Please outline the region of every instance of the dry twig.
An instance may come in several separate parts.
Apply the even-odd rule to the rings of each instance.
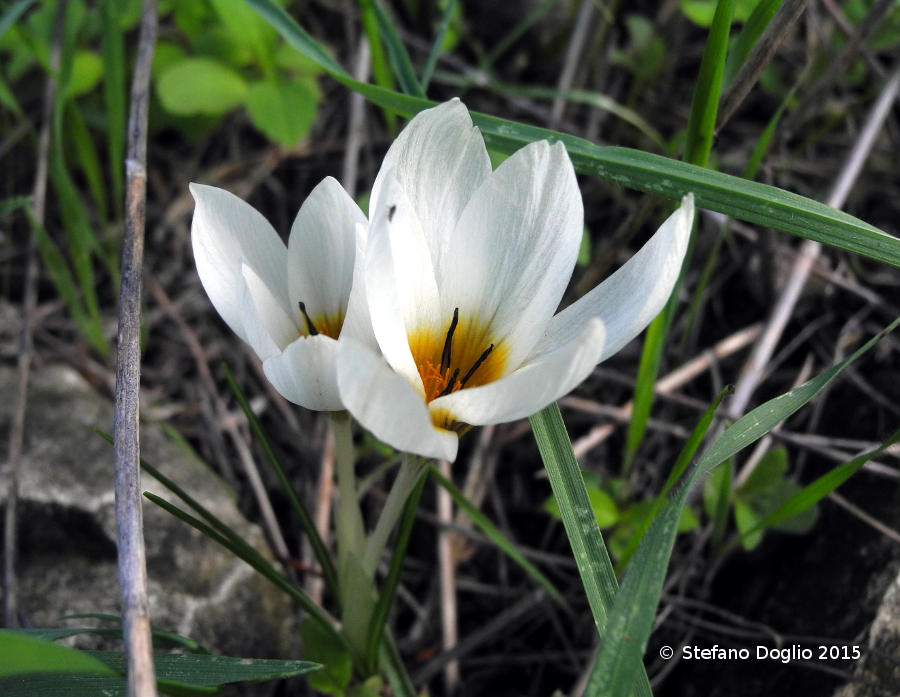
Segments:
[[[33,350],[32,321],[37,299],[37,269],[35,236],[33,232],[29,237],[26,250],[22,320],[18,352],[16,398],[10,428],[8,455],[8,477],[5,516],[4,541],[4,611],[5,627],[18,627],[16,570],[17,564],[17,518],[18,484],[24,438],[28,384]],[[62,0],[57,7],[54,19],[52,44],[50,50],[50,66],[43,98],[43,122],[38,142],[37,163],[30,216],[33,226],[44,226],[49,152],[52,122],[57,85],[55,78],[60,65],[63,23],[68,1]]]
[[[131,92],[131,103],[127,134],[125,224],[122,251],[122,275],[118,323],[114,434],[115,472],[115,502],[117,531],[119,581],[127,666],[129,697],[153,697],[157,694],[151,640],[145,552],[143,540],[139,456],[139,410],[141,297],[146,188],[146,150],[150,76],[157,26],[156,0],[144,0],[138,48]]]

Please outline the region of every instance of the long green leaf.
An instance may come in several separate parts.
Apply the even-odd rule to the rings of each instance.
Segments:
[[[551,487],[555,496],[598,632],[602,638],[606,636],[604,627],[608,624],[608,615],[618,588],[616,577],[596,519],[557,404],[553,403],[529,419]],[[652,694],[646,673],[641,669],[632,673],[630,684],[634,686],[635,694],[644,697]]]
[[[866,462],[879,455],[892,445],[900,441],[900,430],[893,433],[885,442],[873,450],[862,454],[843,464],[839,465],[806,486],[785,502],[777,509],[765,517],[752,527],[742,532],[741,538],[786,520],[810,508],[840,486],[858,471]]]
[[[723,85],[729,85],[749,55],[751,50],[782,4],[783,0],[761,0],[756,6],[735,40],[726,60],[722,81]]]
[[[425,97],[425,93],[417,77],[409,55],[398,34],[391,19],[378,0],[371,0],[373,10],[377,20],[379,30],[383,39],[395,75],[404,93],[423,98]]]
[[[307,595],[273,567],[261,554],[241,540],[230,539],[206,523],[180,509],[164,499],[149,492],[144,492],[145,497],[158,506],[196,529],[231,552],[292,598],[314,620],[337,641],[347,648],[351,655],[356,655],[343,636],[335,630],[328,617]]]
[[[397,533],[395,546],[387,576],[383,584],[369,624],[366,651],[366,660],[372,671],[376,669],[389,611],[394,599],[415,517],[427,477],[427,470],[422,470],[418,480],[405,503]]]
[[[101,29],[101,47],[103,58],[103,85],[109,165],[109,173],[112,189],[113,209],[117,218],[121,216],[124,204],[124,156],[126,120],[125,59],[120,15],[122,4],[119,0],[102,0],[100,9]]]
[[[435,468],[431,466],[430,471],[435,480],[450,494],[454,501],[490,540],[504,553],[517,564],[535,581],[542,586],[555,601],[564,607],[568,607],[568,603],[553,583],[519,552],[515,545],[503,535],[501,531],[475,506],[455,484]]]
[[[718,0],[694,89],[685,142],[684,161],[706,167],[713,139],[724,70],[733,11],[734,0]]]
[[[444,41],[457,0],[445,0],[445,5],[440,24],[432,45],[432,47],[422,72],[421,81],[422,91],[426,92],[439,57],[442,51]]]
[[[242,391],[236,382],[227,366],[223,363],[222,368],[230,387],[247,419],[255,438],[262,448],[274,472],[312,547],[317,560],[322,568],[323,577],[334,599],[340,598],[337,574],[330,555],[309,512],[297,495],[270,443],[259,421]]]
[[[693,192],[698,206],[743,220],[774,228],[900,267],[900,240],[852,216],[810,199],[776,188],[637,150],[612,146],[597,146],[581,138],[473,112],[473,119],[481,130],[489,147],[505,153],[510,153],[533,141],[547,139],[564,143],[577,171],[635,189],[678,200],[687,192]],[[247,0],[292,46],[317,63],[337,81],[362,94],[373,103],[409,116],[433,105],[430,101],[396,93],[386,89],[354,80],[274,0]]]
[[[900,323],[898,318],[843,361],[796,388],[759,406],[727,428],[699,459],[687,481],[653,522],[631,563],[610,611],[586,695],[625,696],[630,688],[629,680],[642,665],[641,659],[649,637],[677,529],[677,524],[692,486],[724,461],[765,435],[776,425],[797,411],[823,389],[848,366]]]
[[[273,659],[247,658],[211,655],[155,653],[153,658],[158,680],[197,686],[215,686],[239,682],[254,682],[299,676],[321,669],[319,664],[306,661]],[[125,672],[125,658],[123,652],[109,651],[87,651],[86,654],[94,658],[118,672]]]
[[[666,480],[662,489],[655,499],[651,508],[619,559],[615,570],[620,571],[626,567],[654,518],[665,503],[669,493],[689,465],[707,432],[711,424],[715,413],[723,398],[734,390],[730,386],[723,389],[716,397],[700,419],[682,449]]]
[[[8,6],[0,19],[0,37],[28,10],[35,0],[19,0]]]

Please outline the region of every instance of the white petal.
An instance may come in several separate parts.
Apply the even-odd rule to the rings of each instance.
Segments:
[[[386,176],[390,171],[406,191],[421,223],[435,268],[440,270],[443,247],[471,196],[491,172],[490,160],[480,131],[474,127],[466,107],[456,98],[448,102],[421,112],[412,119],[390,147],[371,191],[370,218],[391,203],[384,197]]]
[[[288,244],[288,287],[292,310],[297,320],[301,319],[298,308],[299,301],[303,301],[311,317],[323,314],[333,317],[346,313],[352,284],[356,245],[356,224],[366,224],[366,219],[361,210],[334,178],[328,177],[314,188],[302,205],[292,226]]]
[[[372,351],[379,352],[377,341],[373,331],[366,292],[365,275],[365,258],[368,232],[367,224],[356,224],[356,252],[354,266],[352,288],[348,302],[347,311],[340,336],[348,336],[362,343]]]
[[[509,349],[508,366],[513,370],[526,358],[558,306],[574,267],[583,231],[583,206],[573,167],[562,144],[549,145],[545,140],[524,147],[503,163],[474,195],[455,228],[445,260],[441,288],[444,314],[459,306],[461,316],[473,313],[490,322],[495,340],[506,340]]]
[[[281,349],[297,339],[299,334],[295,321],[286,313],[283,303],[273,296],[269,288],[252,268],[245,263],[242,267],[242,277],[247,290],[248,305],[242,315],[243,326],[247,341],[263,361],[274,354],[280,353]]]
[[[402,376],[395,372],[378,356],[353,339],[343,338],[339,341],[338,358],[338,381],[341,397],[346,407],[360,423],[378,438],[398,450],[432,458],[454,460],[457,454],[458,436],[453,432],[434,427],[424,400]]]
[[[605,330],[601,322],[593,320],[584,327],[582,333],[574,340],[545,355],[539,360],[527,363],[512,373],[498,380],[479,387],[464,389],[432,401],[430,407],[446,409],[459,421],[475,425],[481,425],[506,422],[530,416],[569,392],[590,374],[597,362],[604,343]]]
[[[409,333],[418,330],[439,332],[444,322],[440,312],[440,300],[429,253],[419,222],[403,188],[388,176],[385,182],[383,197],[388,206],[374,215],[371,221],[366,254],[365,284],[373,330],[384,357],[395,370],[405,376],[409,382],[425,392],[409,346]]]
[[[243,339],[249,343],[241,316],[244,287],[241,268],[243,264],[250,266],[270,289],[274,297],[287,301],[286,250],[283,243],[267,220],[251,206],[227,191],[214,187],[191,183],[190,190],[196,202],[192,225],[192,243],[197,269],[202,283],[212,303],[225,322]]]
[[[263,369],[268,379],[280,394],[290,401],[312,410],[327,411],[336,411],[344,408],[337,389],[336,371],[337,341],[325,335],[318,335],[309,337],[301,337],[292,343],[280,354],[269,358],[263,362]]]
[[[533,351],[531,358],[537,357],[571,341],[591,318],[597,318],[604,324],[606,331],[605,344],[597,361],[604,360],[619,350],[641,332],[663,308],[671,293],[680,271],[687,248],[694,216],[694,202],[692,193],[682,199],[682,204],[662,225],[652,238],[625,264],[611,276],[580,299],[552,318],[545,335]]]

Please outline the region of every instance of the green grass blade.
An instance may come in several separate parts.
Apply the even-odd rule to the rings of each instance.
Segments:
[[[373,11],[377,20],[378,28],[387,50],[389,60],[402,91],[407,94],[422,98],[426,97],[425,93],[417,77],[409,55],[396,30],[391,19],[378,0],[371,0]]]
[[[95,147],[80,110],[74,102],[68,105],[65,116],[67,132],[73,145],[78,164],[86,180],[95,208],[100,219],[100,223],[104,228],[108,221],[108,217],[105,188],[98,155]]]
[[[106,345],[100,324],[93,320],[85,310],[76,282],[61,252],[46,230],[34,217],[29,207],[25,207],[26,213],[43,263],[48,272],[58,294],[65,304],[66,308],[82,335],[95,350],[102,353]]]
[[[493,63],[504,53],[529,29],[545,14],[554,6],[557,4],[558,0],[544,0],[540,4],[535,7],[517,24],[504,36],[498,41],[492,49],[485,57],[479,66],[481,70],[488,70]]]
[[[0,38],[5,32],[34,4],[35,0],[19,0],[7,7],[0,20]]]
[[[312,547],[317,560],[322,568],[323,577],[334,599],[340,598],[337,574],[330,555],[311,516],[293,488],[262,427],[245,396],[233,377],[227,366],[223,364],[222,369],[230,387],[247,419],[254,437],[262,448],[274,472]]]
[[[629,679],[642,665],[641,659],[649,637],[677,529],[677,524],[692,486],[720,464],[770,431],[773,427],[793,414],[822,390],[848,366],[900,323],[898,318],[843,361],[794,389],[759,406],[727,428],[699,459],[687,481],[653,522],[634,556],[610,611],[605,631],[589,681],[589,690],[594,694],[612,697],[628,694]]]
[[[631,539],[616,565],[616,571],[619,572],[626,567],[658,512],[666,502],[668,494],[685,471],[696,453],[710,426],[715,413],[723,398],[734,390],[730,386],[723,389],[716,397],[704,413],[692,432],[682,449],[651,509]]]
[[[551,487],[555,496],[598,632],[602,638],[607,636],[608,615],[618,588],[616,577],[598,525],[557,404],[553,403],[529,419]],[[652,695],[646,674],[643,670],[632,672],[632,680],[636,695]]]
[[[149,492],[143,492],[146,498],[161,508],[199,531],[231,552],[246,563],[290,597],[324,629],[352,653],[352,649],[340,633],[335,630],[326,614],[300,589],[279,572],[256,550],[238,537],[236,539],[224,534],[202,520],[182,510],[164,499]]]
[[[733,11],[734,0],[719,0],[716,9],[705,46],[703,57],[694,90],[685,143],[684,160],[695,165],[706,166],[712,145],[724,70]]]
[[[561,142],[565,145],[578,172],[677,201],[688,192],[693,192],[698,206],[753,223],[773,228],[900,267],[900,240],[852,216],[815,201],[778,188],[728,175],[638,150],[612,146],[599,146],[578,137],[474,112],[471,116],[483,134],[489,148],[508,154],[533,141],[546,139]],[[247,0],[282,36],[292,46],[314,61],[340,83],[358,92],[375,104],[409,116],[431,106],[433,102],[353,80],[324,50],[315,40],[272,0]]]
[[[546,576],[521,554],[513,543],[505,537],[499,529],[491,522],[489,518],[476,507],[452,481],[447,478],[436,468],[431,467],[430,471],[435,480],[448,492],[456,504],[501,551],[517,564],[536,582],[543,587],[554,600],[565,608],[568,604],[560,592]]]
[[[656,380],[661,363],[669,328],[671,315],[675,307],[669,302],[660,314],[648,326],[645,336],[635,384],[635,389],[632,400],[632,412],[627,429],[623,458],[622,473],[627,476],[644,435],[652,406]]]
[[[361,20],[370,48],[372,75],[376,85],[389,90],[393,90],[395,84],[392,72],[385,53],[378,28],[378,23],[371,0],[359,0]],[[383,107],[383,113],[390,132],[394,132],[396,128],[396,114],[391,108]]]
[[[740,69],[749,55],[751,50],[782,4],[783,0],[761,0],[756,6],[733,43],[726,60],[722,81],[722,85],[729,85]]]
[[[104,67],[103,78],[103,86],[109,166],[109,175],[112,189],[111,193],[116,219],[121,218],[124,204],[124,157],[126,118],[125,62],[122,32],[120,24],[121,0],[102,0],[100,9],[101,31],[101,49]]]
[[[442,16],[432,47],[423,69],[420,82],[423,92],[427,93],[427,89],[433,75],[435,67],[442,51],[444,41],[457,0],[446,0],[446,4]]]
[[[900,442],[900,430],[893,433],[883,444],[871,451],[862,454],[838,466],[815,480],[782,504],[779,508],[761,520],[753,527],[743,532],[743,537],[786,520],[810,508],[844,483],[860,469],[866,462],[880,454],[895,443]]]
[[[367,630],[366,660],[373,672],[376,670],[382,642],[385,636],[385,628],[389,611],[395,596],[419,502],[427,479],[427,469],[420,472],[418,480],[406,501],[397,532],[395,546],[388,573],[384,581]]]

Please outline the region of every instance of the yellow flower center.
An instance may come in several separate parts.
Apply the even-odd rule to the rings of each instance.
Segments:
[[[333,315],[322,313],[312,318],[308,313],[304,302],[300,300],[299,307],[303,316],[306,327],[305,333],[301,328],[298,332],[301,336],[314,336],[320,334],[325,335],[337,340],[339,336],[345,316],[343,311]]]
[[[408,338],[411,351],[424,387],[426,403],[466,387],[480,386],[502,377],[509,349],[501,341],[491,341],[489,328],[474,318],[460,318],[456,309],[445,333],[437,333],[429,329],[412,331]],[[439,421],[452,421],[449,414]],[[434,422],[440,426],[447,429],[447,424]]]

